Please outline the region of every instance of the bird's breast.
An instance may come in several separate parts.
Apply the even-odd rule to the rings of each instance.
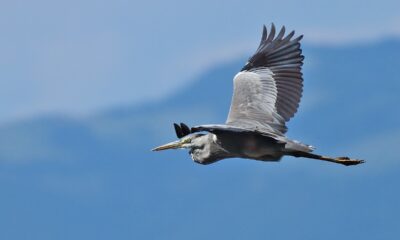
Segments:
[[[275,139],[259,135],[255,133],[253,134],[237,134],[237,133],[233,135],[217,136],[223,148],[236,155],[239,157],[256,159],[271,158],[271,159],[280,158],[282,151],[283,146],[276,141]]]

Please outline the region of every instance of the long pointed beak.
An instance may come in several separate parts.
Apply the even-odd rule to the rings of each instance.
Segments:
[[[162,145],[151,150],[154,151],[158,151],[170,149],[174,149],[181,148],[182,144],[183,143],[179,140],[177,141],[176,141]]]

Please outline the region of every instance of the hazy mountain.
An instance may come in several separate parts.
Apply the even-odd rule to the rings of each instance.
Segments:
[[[229,108],[232,90],[232,78],[240,68],[245,58],[211,69],[181,88],[177,93],[161,101],[137,106],[118,107],[84,119],[78,119],[65,116],[45,116],[0,126],[0,186],[3,191],[0,222],[2,228],[0,239],[126,239],[202,239],[339,239],[395,239],[398,235],[399,195],[397,183],[400,179],[397,156],[400,139],[400,113],[398,109],[400,84],[400,41],[390,40],[378,43],[335,48],[305,47],[306,60],[304,68],[305,88],[303,100],[297,116],[289,123],[289,136],[316,146],[319,152],[332,155],[343,154],[366,159],[368,164],[348,168],[327,163],[289,158],[284,158],[279,164],[239,160],[227,160],[206,167],[193,163],[185,151],[173,151],[153,154],[150,149],[175,138],[172,122],[195,124],[224,122]]]

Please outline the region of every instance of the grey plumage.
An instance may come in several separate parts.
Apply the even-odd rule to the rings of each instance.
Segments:
[[[365,161],[352,159],[346,157],[332,158],[311,153],[314,149],[313,147],[288,138],[284,135],[287,130],[286,123],[294,116],[298,109],[303,89],[303,81],[301,69],[304,59],[301,48],[300,42],[302,35],[293,39],[294,31],[285,36],[285,27],[282,27],[277,36],[274,24],[272,24],[270,34],[264,25],[260,44],[253,56],[248,61],[242,69],[234,78],[234,87],[231,105],[226,124],[202,125],[190,128],[184,124],[174,124],[175,132],[180,140],[152,149],[156,151],[177,148],[188,148],[194,161],[203,164],[209,164],[222,159],[236,157],[265,161],[279,161],[283,155],[316,159],[349,165],[361,164]],[[206,134],[200,134],[196,132],[210,132]]]

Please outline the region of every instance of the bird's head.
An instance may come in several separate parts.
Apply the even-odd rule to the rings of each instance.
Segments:
[[[192,134],[183,137],[177,140],[157,147],[151,150],[154,151],[158,151],[172,149],[179,149],[183,148],[192,150],[196,148],[203,148],[206,143],[205,139],[203,138],[204,134]]]
[[[215,141],[216,139],[215,135],[210,133],[206,134],[194,134],[188,135],[176,141],[162,145],[153,149],[153,151],[158,151],[170,149],[177,149],[182,148],[189,149],[189,153],[195,162],[201,164],[209,164],[217,161],[226,157],[225,155],[221,155],[218,149],[215,147],[216,145]]]
[[[176,141],[171,142],[152,149],[152,151],[158,151],[170,149],[189,149],[189,153],[194,161],[201,164],[208,164],[214,162],[223,158],[219,153],[219,151],[216,146],[217,136],[211,133],[205,134],[194,133],[189,127],[182,123],[180,125],[174,124],[176,134],[179,139]]]

